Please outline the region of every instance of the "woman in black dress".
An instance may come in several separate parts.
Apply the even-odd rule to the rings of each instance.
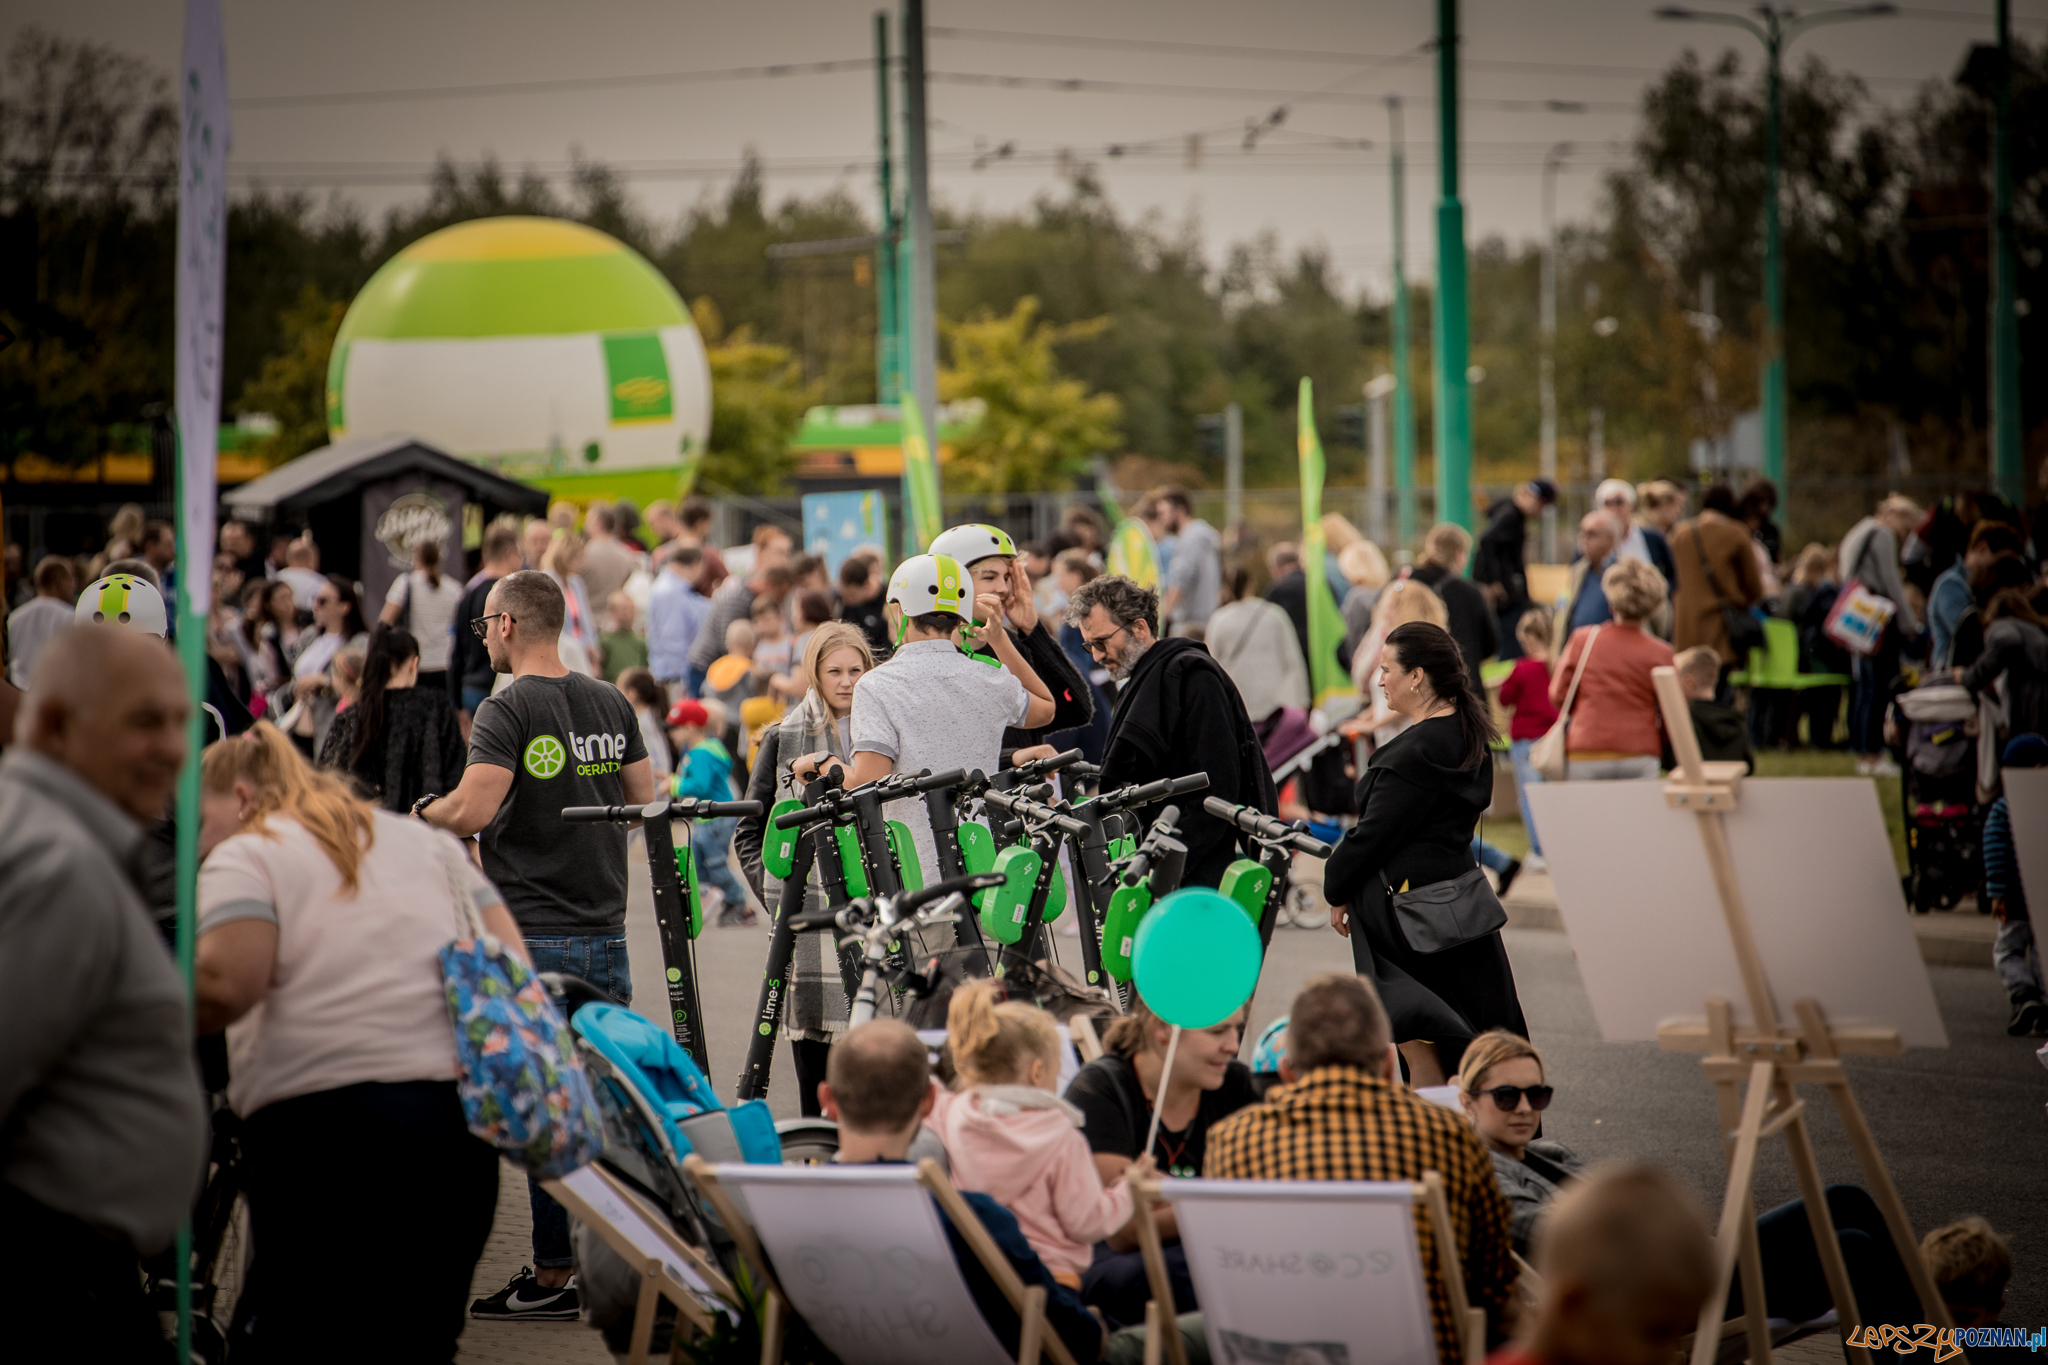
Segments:
[[[320,750],[318,767],[345,771],[362,795],[386,810],[405,815],[421,795],[452,790],[462,777],[467,756],[458,721],[444,687],[418,687],[420,652],[416,637],[402,629],[380,625],[371,634],[358,697],[337,715]]]
[[[1498,932],[1431,954],[1416,953],[1401,932],[1393,907],[1394,892],[1454,879],[1476,866],[1471,846],[1476,823],[1492,798],[1491,716],[1469,678],[1454,638],[1433,623],[1410,623],[1388,633],[1379,676],[1389,706],[1413,724],[1374,754],[1357,790],[1358,819],[1327,861],[1324,889],[1335,929],[1350,938],[1357,972],[1374,983],[1386,1007],[1414,1085],[1439,1085],[1456,1070],[1467,1042],[1490,1028],[1528,1035],[1508,960]]]

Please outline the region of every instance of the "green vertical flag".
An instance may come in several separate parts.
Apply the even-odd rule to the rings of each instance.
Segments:
[[[1314,420],[1311,380],[1304,376],[1299,389],[1298,449],[1303,523],[1301,562],[1305,573],[1310,657],[1307,661],[1313,705],[1322,706],[1333,696],[1351,692],[1351,680],[1338,662],[1337,651],[1346,628],[1328,578],[1321,504],[1325,475],[1325,460]]]
[[[899,397],[902,420],[902,445],[906,502],[904,515],[909,554],[922,554],[943,529],[938,472],[934,452],[924,428],[919,407],[913,394],[905,390]]]
[[[1154,541],[1144,523],[1134,518],[1127,518],[1117,523],[1112,532],[1104,555],[1107,574],[1127,576],[1141,587],[1156,590],[1160,585]]]

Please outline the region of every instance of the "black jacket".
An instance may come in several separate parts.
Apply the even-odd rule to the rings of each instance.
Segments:
[[[1510,497],[1490,509],[1488,527],[1477,539],[1470,576],[1476,583],[1497,584],[1504,592],[1500,611],[1504,614],[1529,605],[1526,576],[1527,515]]]
[[[345,772],[365,796],[387,810],[404,815],[418,798],[429,793],[449,793],[459,784],[466,764],[466,750],[454,709],[440,693],[415,687],[386,692],[384,722],[355,762],[350,762],[360,708],[353,706],[341,712],[328,732],[318,757],[319,766]]]
[[[1288,614],[1297,635],[1305,663],[1313,658],[1309,644],[1306,584],[1306,576],[1302,569],[1297,569],[1275,580],[1265,594],[1266,600],[1280,606]]]
[[[1204,813],[1202,800],[1210,795],[1277,815],[1277,793],[1258,738],[1233,681],[1202,644],[1182,637],[1157,641],[1141,658],[1119,692],[1106,746],[1101,781],[1104,789],[1203,772],[1211,778],[1208,789],[1174,801],[1181,811],[1179,839],[1189,848],[1184,884],[1214,887],[1238,852],[1233,827]]]
[[[1422,564],[1413,568],[1410,577],[1435,591],[1444,600],[1448,615],[1448,630],[1460,648],[1472,686],[1484,694],[1479,674],[1480,663],[1498,653],[1500,644],[1499,624],[1495,613],[1479,586],[1436,565]]]
[[[1478,820],[1493,798],[1493,767],[1490,757],[1473,766],[1464,765],[1465,740],[1457,717],[1429,719],[1412,726],[1375,752],[1358,787],[1358,822],[1342,837],[1325,867],[1324,896],[1331,904],[1352,904],[1371,892],[1376,879],[1383,876],[1388,887],[1421,886],[1458,877],[1476,865],[1470,844]]]
[[[485,614],[485,605],[489,592],[498,580],[488,577],[466,591],[459,606],[454,624],[453,646],[446,674],[451,703],[460,709],[464,687],[489,691],[496,679],[484,644],[469,626],[473,620]]]

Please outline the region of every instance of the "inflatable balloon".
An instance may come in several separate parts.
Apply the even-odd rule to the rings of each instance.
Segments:
[[[1248,1001],[1256,986],[1263,958],[1258,930],[1235,901],[1210,888],[1183,888],[1164,898],[1140,923],[1132,948],[1133,977],[1145,1002],[1159,1018],[1185,1029],[1204,1029],[1225,1020]]]

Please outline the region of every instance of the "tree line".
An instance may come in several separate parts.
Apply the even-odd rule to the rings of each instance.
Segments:
[[[956,476],[989,491],[1065,486],[1098,454],[1141,456],[1199,484],[1222,481],[1199,451],[1196,419],[1234,400],[1243,407],[1248,481],[1290,483],[1297,382],[1311,376],[1325,424],[1389,363],[1390,305],[1382,293],[1342,287],[1320,247],[1282,251],[1271,234],[1230,245],[1213,265],[1197,224],[1119,215],[1086,165],[1020,212],[967,214],[936,206],[937,226],[962,234],[937,254],[945,392],[991,402],[991,430]],[[873,401],[875,336],[872,260],[861,254],[772,259],[769,246],[873,233],[871,206],[842,188],[770,202],[758,163],[669,223],[650,218],[605,164],[580,158],[562,186],[485,158],[439,163],[419,199],[374,221],[345,199],[253,189],[231,203],[223,417],[261,410],[281,423],[268,453],[284,459],[323,441],[326,350],[350,297],[394,253],[433,230],[478,216],[526,212],[575,218],[644,253],[692,306],[713,357],[716,415],[705,474],[737,488],[773,492],[791,468],[785,446],[806,404]],[[1899,471],[1967,478],[1987,468],[1988,104],[1973,62],[1955,81],[1928,83],[1904,110],[1884,111],[1856,78],[1809,56],[1784,80],[1784,211],[1793,469],[1797,478],[1865,478]],[[164,74],[119,50],[25,29],[12,44],[0,93],[0,323],[17,339],[0,354],[0,453],[76,462],[134,443],[170,390],[176,106]],[[1594,217],[1560,230],[1557,360],[1561,465],[1583,478],[1594,409],[1603,413],[1608,470],[1639,478],[1683,473],[1690,445],[1756,405],[1761,308],[1762,96],[1759,73],[1731,53],[1708,61],[1688,52],[1647,86],[1628,168],[1608,174]],[[1535,471],[1540,247],[1490,237],[1473,245],[1470,282],[1477,477],[1496,483]],[[2015,218],[2021,306],[2040,299],[2048,219],[2048,47],[2017,43],[2013,87]],[[1410,283],[1423,475],[1430,441],[1430,290]],[[2022,394],[2048,393],[2048,336],[2037,308],[2021,316]],[[2029,470],[2048,452],[2048,423],[2037,399],[2026,415]],[[1343,451],[1332,450],[1333,480],[1356,482]]]

